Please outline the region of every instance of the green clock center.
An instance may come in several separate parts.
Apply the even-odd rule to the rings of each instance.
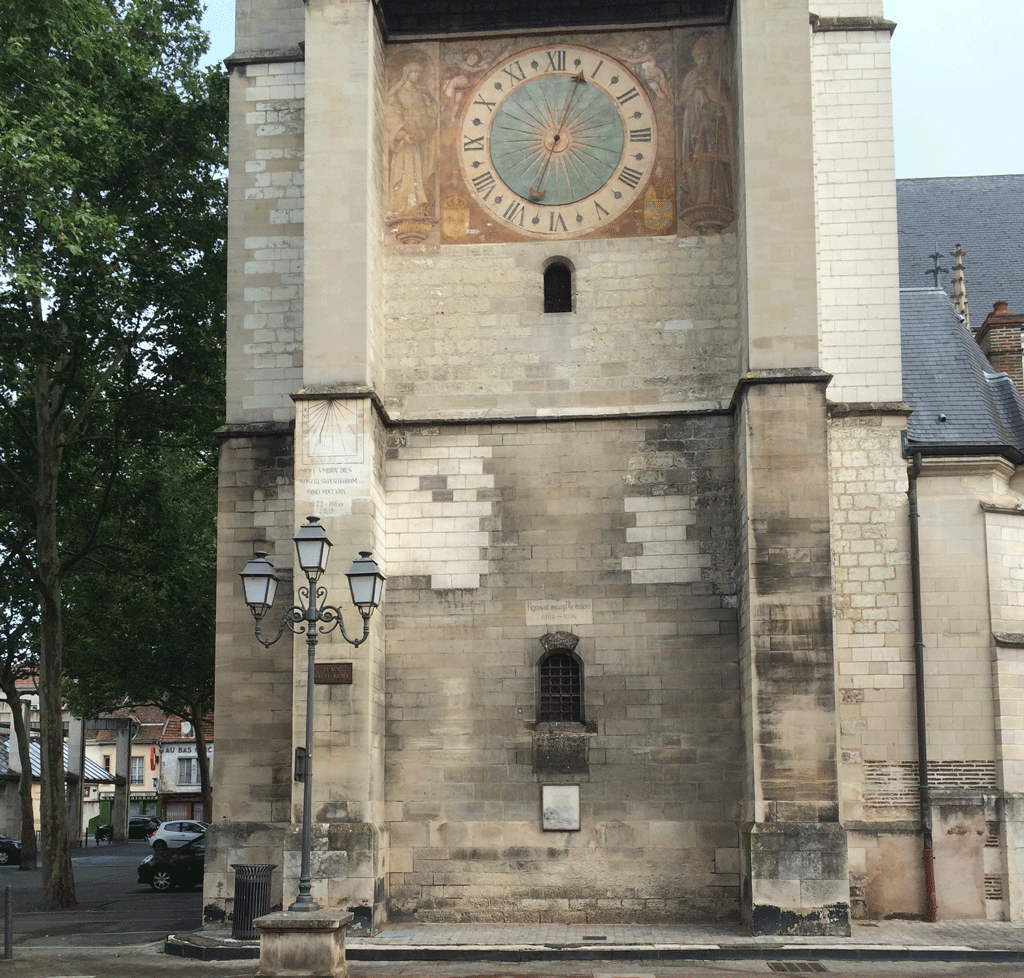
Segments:
[[[543,141],[545,149],[550,152],[561,153],[567,151],[570,145],[570,135],[567,133],[563,133],[554,128],[549,127],[543,134]]]
[[[602,89],[574,75],[549,75],[523,83],[507,95],[495,113],[490,130],[490,156],[498,174],[508,187],[528,200],[542,200],[548,206],[574,203],[591,195],[605,185],[618,166],[623,153],[624,129],[620,115],[612,101]]]

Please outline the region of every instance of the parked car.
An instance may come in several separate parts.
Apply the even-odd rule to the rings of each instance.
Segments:
[[[184,821],[170,821],[162,823],[149,838],[149,842],[155,852],[162,852],[180,847],[205,833],[208,824],[192,820]]]
[[[203,878],[205,853],[205,834],[200,836],[176,849],[155,852],[146,857],[138,867],[138,883],[148,883],[154,891],[163,892],[179,887],[184,889],[194,887],[201,884]]]
[[[128,839],[141,839],[146,838],[160,826],[160,820],[152,816],[134,816],[129,819],[128,834]],[[99,825],[95,832],[96,843],[103,841],[113,841],[113,824]]]
[[[21,842],[0,835],[0,865],[13,864],[20,864],[21,850]]]

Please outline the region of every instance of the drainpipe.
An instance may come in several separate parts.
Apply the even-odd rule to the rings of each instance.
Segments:
[[[923,862],[926,897],[925,922],[935,922],[937,918],[937,906],[934,867],[931,794],[928,775],[923,626],[917,480],[921,470],[921,453],[915,453],[908,475],[908,488],[914,643],[915,677],[916,693],[915,697],[918,759],[920,811],[923,833]]]

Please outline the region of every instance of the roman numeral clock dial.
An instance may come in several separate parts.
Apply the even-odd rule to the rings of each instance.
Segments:
[[[566,238],[587,234],[611,223],[633,205],[648,183],[657,148],[657,126],[654,112],[644,88],[626,67],[607,55],[584,47],[538,47],[514,55],[489,72],[471,93],[459,136],[459,155],[468,191],[488,214],[518,233],[541,238]]]

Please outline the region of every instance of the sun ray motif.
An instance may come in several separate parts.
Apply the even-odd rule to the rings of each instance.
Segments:
[[[528,181],[532,199],[544,198],[547,203],[568,203],[586,196],[609,178],[618,162],[623,139],[622,126],[606,95],[572,77],[563,76],[525,90],[521,97],[505,106],[494,123],[491,140],[500,146],[494,157],[499,173],[506,182]],[[614,150],[607,149],[609,139],[613,141]]]
[[[476,86],[482,97],[472,104],[486,107],[486,115],[476,108],[463,117],[461,162],[467,185],[478,206],[515,232],[535,236],[573,237],[607,224],[634,206],[647,185],[657,153],[657,125],[648,93],[629,68],[600,52],[580,47],[554,50],[538,49],[532,61],[522,54],[497,66]],[[632,146],[631,130],[647,134],[642,146]]]

